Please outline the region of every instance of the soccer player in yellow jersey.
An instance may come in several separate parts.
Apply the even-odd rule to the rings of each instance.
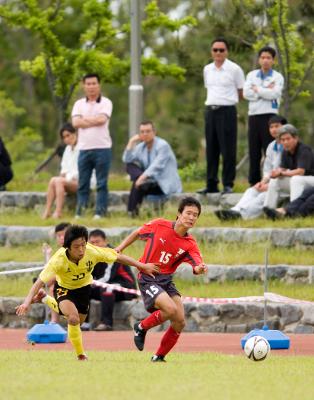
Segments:
[[[23,303],[15,309],[18,316],[25,315],[28,311],[32,303],[38,302],[42,302],[46,304],[53,310],[65,316],[68,323],[68,336],[76,352],[78,360],[87,360],[87,356],[84,352],[80,324],[84,322],[89,308],[90,289],[90,285],[93,279],[91,272],[96,264],[100,262],[112,263],[116,261],[128,265],[132,265],[144,273],[150,275],[159,271],[158,265],[151,263],[145,264],[125,255],[117,253],[114,249],[108,248],[101,248],[87,243],[88,237],[88,230],[83,226],[72,225],[66,230],[64,238],[64,246],[57,251],[48,262],[29,292]],[[42,287],[55,276],[56,282],[54,289],[54,297],[48,296]]]

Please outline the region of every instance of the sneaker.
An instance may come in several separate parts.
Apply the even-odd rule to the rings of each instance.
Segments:
[[[139,328],[139,326],[140,322],[138,322],[134,324],[134,342],[138,350],[142,351],[144,348],[145,338],[147,331],[143,329]]]
[[[46,297],[47,294],[46,294],[45,290],[41,288],[35,296],[33,296],[31,303],[31,304],[36,303],[41,303],[43,298]]]
[[[224,210],[218,210],[214,211],[215,215],[221,220],[223,221],[234,220],[242,218],[241,214],[239,212],[229,209],[230,210],[226,210],[222,209]]]
[[[77,360],[80,361],[88,361],[88,358],[86,354],[81,354],[77,356]]]
[[[209,193],[219,193],[218,187],[214,188],[205,188],[197,190],[196,193],[200,194],[205,195]]]
[[[112,326],[108,325],[105,324],[105,323],[101,323],[97,325],[94,330],[97,331],[111,331],[113,330]]]
[[[263,210],[266,217],[274,221],[279,219],[283,217],[284,216],[275,209],[270,208],[266,207],[264,207]]]
[[[225,186],[222,192],[222,194],[229,194],[233,193],[233,191],[232,187],[228,186]]]
[[[81,331],[89,331],[90,329],[90,323],[86,322],[83,322],[81,326]]]
[[[151,357],[151,362],[166,362],[165,357],[166,356],[160,355],[155,355]]]

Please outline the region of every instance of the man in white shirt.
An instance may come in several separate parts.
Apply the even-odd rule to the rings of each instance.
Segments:
[[[257,218],[262,215],[265,200],[272,171],[280,166],[283,149],[278,134],[279,129],[288,122],[285,118],[279,115],[275,115],[269,119],[269,128],[270,134],[274,140],[269,145],[266,151],[266,155],[263,168],[263,179],[252,187],[247,189],[237,204],[230,209],[224,209],[215,211],[216,216],[221,220],[233,220],[241,218],[247,220]]]
[[[261,180],[260,165],[262,152],[265,154],[268,145],[273,139],[269,133],[268,122],[271,117],[279,112],[280,101],[284,83],[284,78],[280,73],[272,69],[276,55],[276,51],[272,47],[264,46],[258,53],[258,61],[261,68],[252,71],[248,73],[244,86],[244,90],[243,94],[245,99],[249,100],[249,108],[248,112],[249,116],[248,124],[249,156],[250,165],[249,168],[249,182],[252,186]]]
[[[236,105],[241,97],[245,78],[242,69],[236,64],[228,59],[228,42],[223,38],[216,38],[211,44],[211,53],[214,61],[204,67],[204,84],[207,91],[207,96],[205,104],[205,126],[207,169],[207,187],[197,192],[202,194],[218,192],[218,171],[220,154],[222,155],[223,161],[222,181],[224,189],[222,193],[231,193],[236,173],[237,122],[237,116]]]
[[[72,123],[74,127],[78,129],[78,146],[80,150],[78,162],[79,176],[79,184],[78,191],[76,216],[80,216],[88,204],[90,188],[90,182],[93,169],[95,169],[97,185],[96,204],[94,219],[98,219],[106,215],[108,199],[108,188],[107,184],[111,160],[111,152],[112,142],[109,130],[109,123],[112,111],[112,104],[111,100],[101,95],[100,79],[97,74],[88,74],[83,77],[83,86],[86,97],[78,100],[74,105],[72,112]]]

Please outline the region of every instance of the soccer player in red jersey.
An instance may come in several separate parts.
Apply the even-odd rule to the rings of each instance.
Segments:
[[[195,240],[188,232],[195,224],[201,212],[201,205],[197,200],[191,197],[186,197],[179,204],[176,221],[170,221],[163,219],[156,219],[147,223],[132,233],[117,247],[116,251],[121,252],[139,238],[146,241],[144,253],[140,259],[141,262],[159,264],[160,272],[152,276],[139,272],[138,281],[145,307],[151,314],[146,318],[134,324],[134,341],[137,348],[142,351],[144,347],[145,337],[148,330],[153,327],[161,324],[170,319],[171,325],[163,336],[159,348],[150,361],[154,362],[165,361],[165,357],[176,343],[185,325],[184,308],[181,300],[181,296],[172,280],[172,275],[181,263],[186,262],[192,266],[194,274],[203,274],[207,272],[207,267],[203,262],[199,249]]]

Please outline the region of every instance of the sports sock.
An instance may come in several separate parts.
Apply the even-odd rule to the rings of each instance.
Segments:
[[[84,353],[84,351],[82,341],[82,334],[79,323],[78,325],[72,325],[68,324],[68,335],[69,339],[73,346],[75,350],[77,355],[85,354]]]
[[[142,329],[147,330],[155,326],[162,324],[165,320],[162,318],[160,309],[154,312],[146,318],[140,322],[140,325]]]
[[[163,336],[159,347],[156,353],[156,355],[162,355],[164,356],[168,354],[170,350],[174,347],[178,340],[181,334],[177,332],[170,326]]]
[[[54,311],[59,314],[59,309],[58,304],[54,297],[47,295],[42,299],[42,303],[46,304],[48,307]]]

